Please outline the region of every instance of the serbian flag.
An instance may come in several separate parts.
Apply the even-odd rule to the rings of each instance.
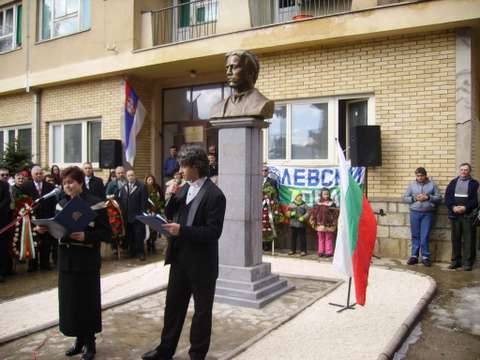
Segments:
[[[376,238],[376,219],[372,209],[364,193],[360,186],[353,178],[350,172],[341,147],[337,142],[338,147],[340,182],[340,209],[339,220],[333,265],[335,270],[349,277],[353,277],[355,286],[356,299],[356,303],[363,306],[365,303],[369,269]]]
[[[133,166],[136,153],[136,138],[142,127],[146,113],[145,108],[139,99],[132,87],[125,80],[125,108],[124,131],[124,137],[125,155],[126,161],[130,163]]]

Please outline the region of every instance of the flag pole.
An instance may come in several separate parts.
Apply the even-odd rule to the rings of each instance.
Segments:
[[[348,291],[347,296],[347,301],[346,305],[339,304],[333,303],[329,303],[329,305],[339,307],[342,309],[337,310],[337,313],[339,313],[347,309],[349,309],[354,310],[355,308],[356,303],[350,304],[350,299],[351,287],[352,279],[353,278],[349,277]]]

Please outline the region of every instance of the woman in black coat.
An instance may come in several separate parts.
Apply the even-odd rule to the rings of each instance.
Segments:
[[[64,191],[66,195],[57,205],[57,210],[61,210],[71,198],[78,196],[84,200],[96,213],[96,217],[83,232],[74,232],[59,241],[58,261],[59,279],[58,285],[59,295],[59,324],[60,330],[65,336],[77,337],[74,345],[65,353],[68,357],[84,352],[80,360],[92,360],[95,356],[95,333],[102,332],[101,309],[100,273],[101,260],[100,255],[100,245],[102,240],[110,239],[111,233],[104,201],[88,193],[81,192],[84,180],[84,173],[79,167],[73,166],[65,169],[62,173],[62,180]],[[47,228],[39,228],[41,232]]]

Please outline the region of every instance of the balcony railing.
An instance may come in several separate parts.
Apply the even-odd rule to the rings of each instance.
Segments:
[[[251,16],[252,27],[286,22],[294,20],[298,20],[335,14],[351,11],[352,4],[352,0],[250,0]]]
[[[185,1],[179,0],[177,5],[167,7],[156,11],[151,11],[142,15],[150,15],[151,24],[152,44],[154,46],[183,41],[209,36],[215,34],[218,15],[218,0],[207,0]]]

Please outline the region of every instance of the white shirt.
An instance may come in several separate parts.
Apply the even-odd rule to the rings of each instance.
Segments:
[[[203,177],[199,179],[198,179],[192,183],[190,183],[186,199],[186,204],[188,205],[196,196],[205,182],[207,178],[208,177]]]
[[[89,189],[89,187],[90,177],[87,176],[86,175],[84,180],[86,188]]]
[[[34,182],[38,193],[41,193],[42,189],[42,182]]]

